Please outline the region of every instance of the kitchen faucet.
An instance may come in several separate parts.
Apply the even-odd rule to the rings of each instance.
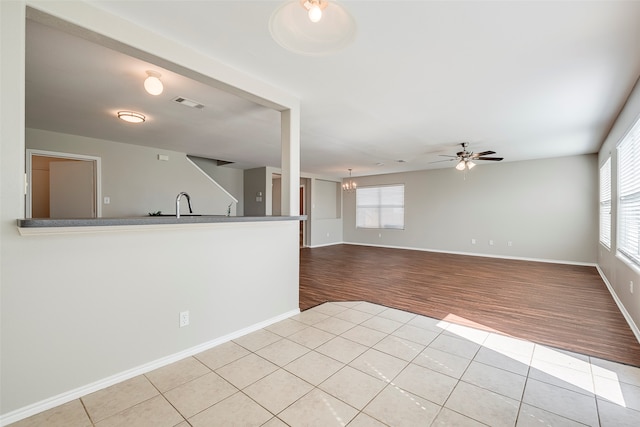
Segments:
[[[185,192],[181,192],[177,195],[176,200],[176,218],[180,218],[180,200],[182,196],[186,197],[189,209],[189,213],[193,213],[190,201],[190,196]]]

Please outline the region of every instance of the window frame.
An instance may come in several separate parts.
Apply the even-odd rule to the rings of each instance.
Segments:
[[[611,231],[612,223],[611,218],[612,210],[612,190],[611,185],[612,181],[611,168],[611,156],[609,156],[599,169],[599,242],[604,246],[610,249],[611,247]]]
[[[390,184],[365,186],[356,188],[356,210],[355,214],[356,229],[404,230],[406,225],[405,222],[405,183],[400,184]],[[401,204],[393,203],[395,201],[389,199],[383,200],[384,190],[389,190],[395,188],[401,188]],[[373,190],[378,190],[378,201],[374,204],[368,204],[360,203],[361,198],[367,197],[363,192],[370,192]],[[385,219],[388,220],[398,216],[401,215],[401,223],[385,223]],[[398,194],[387,194],[388,197],[398,197]],[[366,209],[370,211],[370,216],[361,210]],[[376,224],[371,224],[372,220]]]
[[[640,116],[617,145],[617,239],[616,244],[617,254],[636,267],[640,266]]]

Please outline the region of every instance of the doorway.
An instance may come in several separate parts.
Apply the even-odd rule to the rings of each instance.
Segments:
[[[27,149],[26,154],[26,166],[27,184],[25,218],[92,218],[101,217],[100,190],[100,157],[89,156]]]

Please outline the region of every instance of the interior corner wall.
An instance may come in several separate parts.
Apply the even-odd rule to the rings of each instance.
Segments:
[[[317,247],[338,244],[343,242],[342,196],[340,186],[340,182],[333,180],[313,177],[309,179],[309,195],[311,208],[308,212],[308,220],[310,223],[310,237],[308,240],[308,247]]]
[[[636,83],[621,112],[617,118],[599,152],[598,166],[602,165],[611,156],[611,192],[612,196],[611,215],[611,247],[609,248],[598,242],[598,266],[610,284],[613,295],[630,325],[638,340],[640,341],[640,299],[637,294],[640,290],[640,267],[633,264],[617,254],[617,236],[618,232],[617,223],[618,202],[617,198],[618,190],[617,179],[618,173],[617,146],[625,135],[640,118],[640,78]],[[635,283],[635,293],[631,292],[630,282]]]
[[[355,193],[344,193],[344,240],[349,243],[409,248],[447,252],[577,263],[596,263],[597,225],[597,155],[578,156],[494,164],[485,162],[465,174],[452,168],[354,178],[359,188],[367,186],[398,184],[405,184],[405,230],[357,229],[355,223]]]
[[[242,169],[238,169],[228,166],[218,166],[215,160],[195,156],[187,155],[195,163],[208,175],[234,197],[238,200],[236,208],[236,216],[244,216],[244,183],[243,185],[244,172]]]
[[[213,215],[225,215],[229,204],[232,199],[206,176],[189,162],[184,153],[60,133],[35,129],[26,129],[26,148],[57,152],[96,156],[102,159],[101,194],[110,198],[110,203],[102,206],[102,217],[122,217],[145,216],[152,212],[160,211],[165,214],[175,214],[175,198],[182,190],[190,195],[194,213]],[[158,160],[158,154],[166,155],[169,160],[165,161]],[[188,212],[184,202],[181,209],[183,214]]]

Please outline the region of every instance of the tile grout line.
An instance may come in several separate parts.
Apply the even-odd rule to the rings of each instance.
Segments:
[[[504,371],[510,374],[524,376],[525,380],[518,401],[517,410],[514,425],[524,416],[522,409],[525,404],[567,420],[578,421],[552,410],[529,403],[524,402],[527,389],[532,381],[537,381],[548,386],[577,394],[581,396],[592,397],[595,401],[595,408],[598,424],[602,423],[601,419],[600,404],[596,390],[596,377],[593,358],[598,359],[592,356],[575,353],[587,358],[590,381],[593,391],[592,396],[571,389],[562,384],[558,385],[541,379],[532,378],[533,366],[537,347],[544,348],[551,348],[542,344],[532,343],[534,346],[528,359],[527,367],[525,376],[515,372],[476,360],[480,353],[481,349],[485,348],[492,351],[497,351],[487,346],[487,341],[493,332],[489,332],[480,343],[456,334],[448,329],[453,323],[449,323],[447,327],[441,330],[426,344],[396,335],[400,329],[406,326],[412,326],[423,331],[435,333],[437,331],[410,324],[418,315],[412,317],[404,321],[382,316],[385,311],[390,310],[404,311],[389,307],[374,314],[370,312],[357,310],[355,306],[345,308],[330,315],[317,309],[317,313],[328,316],[324,319],[309,325],[294,319],[290,319],[306,327],[287,335],[283,335],[271,331],[266,328],[261,329],[276,336],[277,340],[252,350],[233,340],[229,340],[249,353],[242,356],[217,368],[220,369],[248,356],[253,355],[275,366],[275,370],[240,388],[236,386],[198,358],[198,354],[190,356],[199,364],[205,367],[207,372],[172,387],[164,392],[148,377],[148,372],[140,375],[156,390],[157,394],[107,417],[99,421],[94,421],[83,399],[85,396],[79,398],[85,414],[93,426],[107,419],[123,413],[147,402],[159,395],[179,414],[183,421],[190,425],[189,421],[168,398],[165,394],[212,373],[216,375],[234,387],[236,391],[223,399],[212,404],[192,416],[193,417],[211,408],[221,402],[240,393],[269,413],[271,417],[267,422],[275,418],[283,422],[279,415],[314,391],[324,393],[355,410],[356,414],[346,423],[348,425],[361,414],[371,417],[384,424],[386,423],[363,411],[390,386],[405,390],[393,382],[412,365],[426,369],[454,379],[455,383],[441,405],[428,399],[407,390],[405,392],[440,406],[434,417],[432,424],[444,410],[454,391],[462,382],[497,395],[504,399],[516,400],[507,395],[476,384],[468,382],[462,379],[469,371],[473,362],[492,368]],[[373,378],[380,379],[368,372],[351,366],[354,361],[366,353],[372,350],[401,361],[405,363],[404,367],[390,379],[382,379],[385,383],[384,387],[373,395],[360,409],[327,391],[319,387],[333,377],[344,370],[347,366]],[[273,412],[247,394],[245,390],[253,385],[278,371],[282,370],[309,385],[311,389],[297,398],[277,413]],[[285,368],[290,364],[313,352],[317,353],[342,365],[339,369],[315,385]],[[452,356],[460,357],[469,361],[457,378],[416,363],[422,353],[430,348]],[[276,363],[256,353],[271,345],[276,344],[285,340],[294,343],[304,348],[305,352],[284,363]],[[318,350],[322,346],[338,337],[363,347],[363,351],[346,363]],[[470,359],[453,352],[439,349],[431,346],[441,335],[461,341],[468,341],[479,345]],[[414,344],[423,348],[408,360],[391,352],[389,346],[387,351],[375,348],[378,344],[392,336],[400,342],[404,341]],[[294,341],[288,337],[309,328],[313,328],[329,334],[333,337],[313,348],[305,346]],[[384,336],[371,344],[364,344],[344,336],[343,335],[357,327],[361,327]],[[335,319],[348,323],[352,326],[338,334],[312,326],[329,319]],[[363,323],[376,318],[401,324],[390,332],[383,331],[364,326]],[[372,316],[357,323],[336,317],[350,310],[355,310]],[[545,360],[546,356],[540,361],[583,374],[584,372],[571,366]],[[448,408],[446,409],[478,422],[483,423],[470,416]],[[568,356],[576,352],[566,351]],[[459,325],[472,329],[477,329],[464,325]],[[630,382],[628,383],[632,386],[639,387]],[[565,379],[565,383],[572,384]],[[635,408],[629,408],[635,412]],[[399,351],[399,354],[406,354]],[[518,337],[513,337],[519,341]],[[616,362],[610,363],[621,364]]]

